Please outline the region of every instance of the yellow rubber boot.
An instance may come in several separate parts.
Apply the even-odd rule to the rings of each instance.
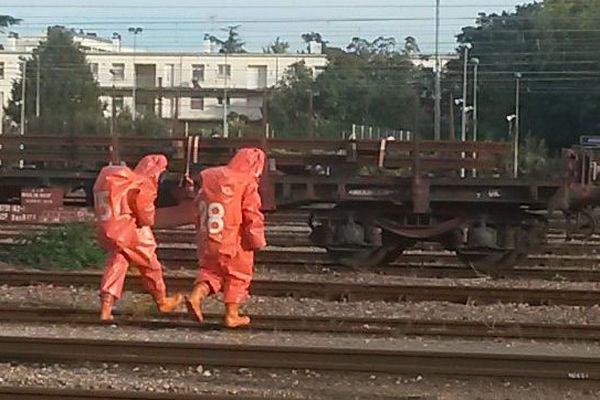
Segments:
[[[103,293],[101,299],[101,306],[100,319],[103,321],[111,321],[115,319],[112,314],[112,310],[114,302],[114,296],[107,293]]]
[[[210,294],[210,290],[209,286],[205,283],[196,284],[191,294],[185,298],[186,305],[188,313],[191,317],[199,322],[203,322],[204,319],[202,311],[202,303],[205,298]]]
[[[179,292],[171,297],[168,297],[164,295],[159,295],[155,297],[156,304],[158,309],[161,313],[169,313],[175,311],[179,306],[184,298]]]
[[[224,318],[224,326],[228,328],[235,328],[247,326],[250,324],[250,318],[247,316],[239,316],[239,304],[235,303],[226,303],[226,314]]]

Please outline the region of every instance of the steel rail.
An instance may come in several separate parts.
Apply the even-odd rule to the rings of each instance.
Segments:
[[[182,393],[156,393],[133,391],[101,390],[69,389],[61,389],[41,387],[12,387],[0,386],[0,399],[13,400],[91,400],[163,400],[168,398],[170,400],[226,400],[239,399],[240,395],[223,395],[199,393],[192,394]],[[250,400],[276,400],[289,399],[289,397],[278,397],[252,396],[244,395],[243,398]]]
[[[600,241],[569,242],[553,240],[542,245],[536,252],[529,255],[538,262],[542,257],[557,256],[578,256],[576,260],[585,261],[583,255],[589,255],[591,260],[600,262],[600,256],[597,252]],[[285,248],[290,247],[314,247],[308,236],[308,232],[295,230],[287,230],[267,231],[267,240],[270,246]],[[186,229],[173,229],[169,230],[156,230],[155,235],[160,246],[166,249],[175,246],[187,246],[188,250],[192,250],[197,238],[194,230]],[[435,256],[441,258],[455,258],[454,253],[445,251],[442,246],[436,243],[420,243],[413,248],[406,251],[402,259]],[[31,233],[42,232],[45,228],[40,226],[20,228],[15,226],[3,227],[0,223],[0,240],[5,244],[16,243],[16,239],[24,232]],[[416,253],[421,251],[423,254]]]
[[[390,349],[346,347],[261,345],[245,345],[213,343],[149,342],[79,339],[73,338],[20,337],[2,336],[0,340],[0,360],[19,362],[79,362],[83,361],[170,365],[189,365],[200,362],[207,366],[327,370],[349,372],[409,373],[479,376],[523,377],[553,379],[575,379],[600,380],[600,357],[592,354],[582,355],[545,355],[502,348],[493,351],[485,350],[475,350],[463,351],[459,349],[443,350],[430,348]]]
[[[437,284],[407,284],[403,283],[391,284],[348,283],[330,282],[270,280],[255,279],[251,287],[251,293],[255,295],[279,297],[312,298],[341,301],[442,301],[465,304],[470,303],[527,303],[531,305],[566,305],[591,306],[600,303],[600,290],[568,289],[491,287],[471,285],[452,286]],[[70,273],[17,271],[0,271],[0,283],[12,286],[23,286],[35,284],[52,284],[58,286],[74,286],[97,287],[101,278],[101,273],[85,272]],[[166,276],[167,287],[172,291],[188,291],[192,288],[194,277]],[[129,290],[144,292],[143,284],[139,276],[133,275],[126,280],[126,286]]]
[[[252,320],[251,331],[283,331],[370,335],[390,337],[399,337],[407,335],[464,338],[498,338],[594,341],[600,340],[600,325],[592,324],[554,324],[519,322],[498,322],[431,319],[427,320],[411,318],[369,318],[329,316],[285,315],[261,315],[251,314]],[[107,325],[99,320],[97,310],[88,310],[72,308],[44,307],[11,307],[4,305],[0,307],[0,321],[15,323],[39,323],[93,325]],[[206,321],[200,324],[189,319],[186,314],[178,313],[167,315],[140,317],[129,313],[115,312],[115,320],[110,323],[122,326],[134,326],[155,329],[196,329],[209,330],[222,329],[221,314],[205,313]]]
[[[298,250],[269,249],[257,252],[256,263],[274,263],[283,264],[288,263],[297,264],[333,266],[338,264],[324,252],[311,250]],[[593,256],[583,254],[581,255],[531,255],[527,261],[522,265],[531,267],[549,265],[564,267],[594,266],[600,264],[600,255]],[[192,247],[163,247],[158,248],[159,258],[165,262],[180,265],[194,266],[197,260],[196,249]],[[410,253],[400,256],[397,263],[412,264],[453,263],[459,264],[456,255],[449,252],[423,252],[421,253]]]
[[[256,264],[270,264],[283,265],[288,264],[304,266],[323,266],[332,267],[341,265],[322,251],[290,249],[268,249],[256,253]],[[600,255],[541,255],[532,255],[520,266],[527,267],[570,268],[592,267],[600,265]],[[400,265],[419,266],[429,266],[438,264],[447,265],[460,265],[455,253],[428,251],[426,252],[410,252],[401,256],[397,261],[389,266],[385,271]],[[184,246],[177,247],[169,246],[159,246],[158,255],[161,260],[168,265],[173,265],[178,267],[197,268],[197,258],[196,249],[190,245],[184,243]],[[0,243],[0,251],[12,251],[16,245],[9,245]],[[461,266],[468,271],[468,266]],[[506,275],[511,275],[509,271]]]

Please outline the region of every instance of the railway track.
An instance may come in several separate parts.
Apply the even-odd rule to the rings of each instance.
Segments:
[[[256,262],[268,264],[284,264],[288,263],[306,265],[317,265],[332,266],[339,265],[323,251],[312,249],[289,249],[280,248],[276,249],[267,249],[257,253]],[[600,257],[583,253],[579,255],[567,255],[563,256],[549,255],[532,255],[520,266],[537,267],[549,266],[556,267],[591,267],[600,266]],[[401,256],[391,267],[398,265],[411,265],[415,266],[436,264],[449,265],[460,265],[455,253],[448,251],[422,252],[408,252]],[[195,268],[197,259],[195,247],[187,245],[175,247],[159,247],[158,252],[159,256],[164,262],[180,266],[186,266]]]
[[[520,351],[495,346],[495,349],[476,349],[471,344],[456,345],[451,348],[412,346],[401,346],[395,349],[374,347],[364,348],[343,345],[327,346],[315,344],[308,346],[229,344],[202,342],[191,343],[171,342],[100,340],[73,338],[1,336],[0,341],[0,360],[18,362],[80,362],[84,361],[168,365],[190,365],[190,359],[207,366],[323,370],[350,372],[374,372],[389,373],[450,374],[454,376],[486,376],[600,380],[600,358],[592,354],[545,354],[539,351]]]
[[[554,324],[511,322],[472,321],[431,319],[427,320],[408,318],[360,318],[333,316],[260,315],[252,314],[252,331],[268,331],[313,332],[339,334],[355,334],[368,336],[401,337],[409,335],[422,336],[464,338],[495,338],[594,341],[600,340],[600,325]],[[92,325],[107,325],[99,320],[97,310],[87,310],[75,308],[0,306],[0,320],[5,322]],[[142,317],[126,313],[115,312],[115,324],[121,326],[134,326],[155,329],[201,329],[205,330],[222,329],[221,320],[222,314],[205,313],[206,322],[200,324],[190,320],[185,313],[166,315]]]
[[[477,272],[459,263],[454,254],[436,253],[418,253],[404,255],[395,263],[386,267],[365,268],[364,271],[393,276],[399,276],[421,278],[440,278],[467,279],[481,277]],[[543,260],[543,265],[520,266],[511,271],[506,273],[506,277],[515,278],[561,281],[600,282],[600,260],[595,258],[575,257],[570,258],[546,256],[540,256],[539,260]],[[318,273],[331,270],[345,273],[349,268],[337,264],[324,253],[317,251],[286,251],[282,248],[275,251],[264,251],[257,254],[257,265],[279,272],[297,273],[301,272]],[[175,270],[183,268],[193,270],[197,268],[195,252],[192,248],[167,248],[163,247],[159,249],[159,254],[166,267]]]
[[[580,241],[565,241],[564,235],[552,235],[549,241],[540,247],[539,252],[532,257],[553,256],[577,256],[590,255],[600,264],[600,237],[596,237],[592,240]],[[308,237],[310,229],[285,225],[267,229],[267,236],[268,242],[271,246],[280,248],[297,247],[311,247],[312,245]],[[175,246],[193,246],[196,241],[195,230],[188,228],[186,229],[178,229],[156,230],[156,237],[159,244],[167,248]],[[18,237],[25,232],[30,233],[41,232],[48,226],[38,225],[10,225],[0,224],[0,244],[12,245]],[[453,252],[447,252],[437,243],[420,243],[412,249],[406,252],[405,257],[417,256],[417,252],[432,252],[432,256],[444,257],[446,253],[450,256],[454,256]]]
[[[393,284],[345,283],[334,282],[269,280],[255,279],[250,292],[255,295],[278,297],[316,298],[334,301],[443,301],[462,304],[515,303],[527,303],[531,305],[566,305],[591,306],[600,303],[600,290],[497,287],[477,286],[473,284],[452,286],[436,284],[407,284],[403,283]],[[51,284],[57,286],[74,286],[97,287],[101,277],[100,273],[21,272],[1,271],[0,276],[0,284],[12,286],[20,286],[36,284]],[[171,291],[188,291],[192,288],[194,276],[166,276],[166,283]],[[130,290],[140,292],[144,291],[141,279],[133,274],[126,280],[126,287]]]
[[[162,393],[156,393],[133,391],[127,391],[105,390],[101,391],[78,389],[60,389],[40,387],[6,387],[2,386],[0,389],[0,399],[13,400],[79,400],[163,400],[167,398],[170,400],[225,400],[240,399],[239,395],[194,394]],[[262,396],[258,397],[244,395],[244,399],[253,400],[281,400],[288,397],[266,397]],[[425,398],[416,397],[415,400],[425,400]]]

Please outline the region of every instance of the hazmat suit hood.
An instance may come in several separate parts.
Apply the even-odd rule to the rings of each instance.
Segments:
[[[144,177],[149,179],[156,184],[158,184],[159,176],[166,170],[168,163],[167,158],[163,155],[148,155],[141,159],[135,168],[134,172]]]
[[[227,166],[227,168],[237,173],[248,174],[258,179],[262,174],[265,162],[265,154],[261,149],[255,148],[245,148],[239,150],[236,154],[230,161]]]

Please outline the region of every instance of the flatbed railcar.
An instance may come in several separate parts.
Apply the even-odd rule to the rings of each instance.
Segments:
[[[133,164],[147,153],[162,152],[170,155],[171,187],[176,186],[177,179],[192,166],[208,166],[225,164],[239,147],[260,146],[268,153],[269,161],[260,186],[265,210],[307,208],[312,212],[308,223],[312,229],[310,237],[314,245],[324,248],[341,264],[357,268],[389,263],[418,241],[439,242],[447,249],[453,250],[464,263],[482,272],[493,274],[509,270],[525,258],[543,242],[547,228],[545,213],[557,210],[587,221],[586,227],[593,229],[594,219],[589,209],[600,202],[600,191],[596,181],[595,149],[589,146],[578,146],[565,152],[565,167],[560,175],[546,180],[508,177],[513,146],[505,142],[422,141],[415,138],[411,141],[380,139],[374,140],[230,139],[189,137],[185,138],[119,138],[118,144],[112,137],[94,137],[0,136],[0,176],[1,196],[15,195],[23,187],[62,187],[66,192],[81,189],[91,198],[91,188],[98,170],[110,160]],[[172,205],[178,199],[163,190],[162,203]]]

